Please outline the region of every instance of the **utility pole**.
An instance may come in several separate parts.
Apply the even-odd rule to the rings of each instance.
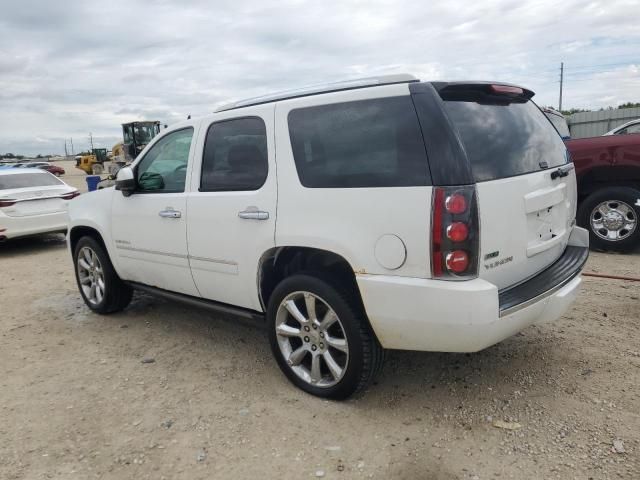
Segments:
[[[93,143],[92,134],[93,133],[89,132],[89,137],[91,149],[91,151],[92,153],[94,148]]]
[[[562,105],[563,85],[564,64],[565,63],[561,62],[560,71],[560,80],[559,101],[559,111],[562,111]]]

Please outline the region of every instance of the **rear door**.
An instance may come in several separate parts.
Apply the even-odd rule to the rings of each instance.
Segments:
[[[257,271],[261,254],[274,246],[277,192],[273,127],[274,103],[251,108],[221,113],[213,120],[203,123],[201,139],[196,147],[196,159],[191,191],[187,200],[188,219],[187,232],[191,271],[199,292],[203,298],[261,311],[257,290]]]
[[[476,184],[480,223],[480,237],[479,276],[502,288],[521,282],[543,270],[555,261],[563,253],[575,221],[576,203],[576,179],[572,164],[568,163],[568,156],[562,139],[539,108],[530,100],[526,90],[519,95],[509,88],[492,91],[492,85],[481,85],[476,88],[441,90],[440,95],[444,109],[462,145],[470,164],[472,179]]]

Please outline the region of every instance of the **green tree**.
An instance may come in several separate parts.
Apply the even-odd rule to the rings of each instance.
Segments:
[[[574,114],[574,113],[587,112],[592,111],[587,109],[571,108],[573,109],[566,110],[562,110],[561,112],[564,116],[568,116]]]
[[[636,102],[637,103],[631,102],[626,102],[628,103],[624,103],[618,106],[619,109],[630,108],[640,107],[640,103]]]

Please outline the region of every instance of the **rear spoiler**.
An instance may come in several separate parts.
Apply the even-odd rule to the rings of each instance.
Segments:
[[[463,101],[476,102],[482,104],[492,104],[505,105],[511,103],[525,103],[534,96],[534,92],[521,86],[500,82],[433,82],[432,84],[442,99],[446,101]]]

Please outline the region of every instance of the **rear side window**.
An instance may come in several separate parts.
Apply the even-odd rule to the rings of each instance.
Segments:
[[[404,96],[317,106],[292,110],[288,117],[289,132],[297,171],[302,185],[309,188],[401,187],[431,185],[426,154],[416,113],[409,96]]]
[[[553,114],[547,114],[547,116],[558,132],[563,139],[570,137],[570,132],[566,121],[563,117]]]
[[[266,128],[262,119],[255,117],[228,120],[212,124],[208,130],[204,148],[200,191],[240,191],[257,190],[265,183],[268,172],[268,162]]]
[[[0,190],[45,186],[56,186],[64,183],[51,174],[43,172],[44,173],[27,173],[0,175]]]
[[[445,100],[444,104],[446,112],[459,133],[467,155],[475,181],[479,182],[520,175],[558,166],[567,162],[566,148],[561,138],[539,108],[531,101],[495,104],[489,103],[478,103],[470,99],[469,101],[459,100]]]

